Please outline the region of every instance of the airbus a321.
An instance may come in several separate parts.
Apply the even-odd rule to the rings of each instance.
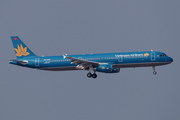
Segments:
[[[173,62],[173,59],[165,54],[166,53],[150,50],[152,51],[136,52],[111,53],[93,54],[88,54],[70,55],[64,54],[66,55],[54,56],[38,56],[33,53],[20,39],[18,36],[11,36],[11,38],[17,59],[11,59],[8,63],[24,67],[32,68],[40,70],[59,71],[80,70],[85,70],[90,71],[86,74],[88,78],[96,78],[97,76],[96,72],[109,73],[116,73],[120,72],[120,68],[124,68],[145,67],[152,67],[153,69],[153,74],[156,75],[155,67],[158,66],[169,64]]]

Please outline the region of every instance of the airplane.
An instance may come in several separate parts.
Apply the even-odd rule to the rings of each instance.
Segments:
[[[165,54],[166,53],[150,50],[152,51],[135,52],[131,52],[111,53],[89,54],[67,55],[68,54],[57,56],[38,56],[33,53],[20,39],[18,36],[11,36],[11,38],[17,59],[10,59],[9,62],[11,64],[20,66],[25,67],[32,68],[40,70],[56,71],[60,71],[81,70],[88,70],[87,77],[90,78],[96,78],[97,76],[96,72],[109,73],[116,73],[120,72],[120,68],[126,68],[145,67],[152,67],[153,69],[153,74],[156,75],[155,67],[158,66],[169,64],[173,62],[173,59]],[[90,72],[93,71],[93,73]]]

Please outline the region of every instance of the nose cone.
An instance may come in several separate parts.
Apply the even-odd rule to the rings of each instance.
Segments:
[[[173,59],[170,57],[169,56],[167,60],[169,63],[173,62]]]

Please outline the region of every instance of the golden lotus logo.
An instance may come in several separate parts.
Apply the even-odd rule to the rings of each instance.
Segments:
[[[16,48],[18,49],[14,48],[17,53],[16,52],[16,56],[20,56],[19,57],[23,55],[26,56],[30,54],[31,53],[27,52],[27,47],[23,48],[22,43],[19,47],[19,45],[16,46],[19,48]]]
[[[102,69],[105,69],[105,67],[102,67]]]
[[[145,53],[144,56],[149,56],[149,54],[147,53]]]

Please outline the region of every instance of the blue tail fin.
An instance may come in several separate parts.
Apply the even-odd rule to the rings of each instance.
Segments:
[[[24,43],[20,40],[18,36],[11,36],[11,38],[15,52],[17,58],[20,59],[26,57],[32,56],[36,56]]]

